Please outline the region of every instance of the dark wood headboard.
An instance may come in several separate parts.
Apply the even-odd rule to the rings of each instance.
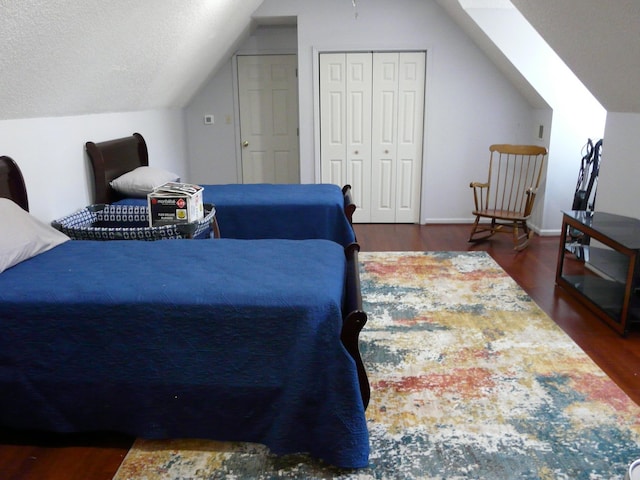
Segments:
[[[134,132],[132,136],[96,143],[90,141],[85,144],[86,149],[93,168],[94,186],[94,203],[111,203],[122,198],[109,184],[112,180],[140,166],[148,166],[149,161],[147,145],[141,134]]]
[[[21,172],[18,166],[13,159],[7,156],[0,156],[0,197],[10,199],[27,211],[29,210],[26,186]]]

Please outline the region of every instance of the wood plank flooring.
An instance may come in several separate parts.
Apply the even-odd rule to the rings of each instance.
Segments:
[[[468,244],[469,225],[405,225],[357,224],[355,229],[362,251],[452,251],[485,250],[502,266],[537,303],[636,403],[640,404],[640,330],[633,331],[624,339],[554,284],[559,237],[535,237],[527,250],[514,253],[509,235],[499,235],[484,243]],[[18,432],[0,429],[0,478],[4,480],[111,480],[133,441],[129,436],[115,434],[97,434],[67,435]]]

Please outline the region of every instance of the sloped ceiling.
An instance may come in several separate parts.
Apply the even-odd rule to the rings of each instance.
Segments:
[[[152,0],[132,2],[127,0],[0,0],[0,69],[0,119],[27,118],[128,111],[185,106],[199,88],[231,54],[251,29],[251,15],[263,0]],[[640,113],[640,34],[640,0],[511,0],[514,4],[608,111]],[[457,0],[437,0],[520,88],[534,106],[542,101],[497,50],[463,17]]]
[[[512,2],[603,106],[608,112],[629,112],[640,113],[640,0],[616,0],[612,1],[592,0],[512,0]]]
[[[487,56],[523,95],[533,107],[543,109],[548,107],[547,103],[520,72],[467,13],[459,0],[435,0]],[[508,0],[465,0],[465,4],[473,4],[478,7],[491,8],[504,8],[505,4],[513,8]]]
[[[0,0],[0,71],[0,119],[26,118],[143,110],[184,106],[203,83],[228,57],[242,39],[250,32],[251,15],[263,0],[168,0],[140,1],[118,0]]]

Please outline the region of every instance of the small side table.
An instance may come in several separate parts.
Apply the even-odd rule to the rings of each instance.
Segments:
[[[640,220],[633,218],[603,212],[567,211],[563,213],[563,219],[556,274],[556,284],[587,306],[605,322],[622,335],[626,334],[631,324],[640,320],[640,270],[638,266],[640,247]]]

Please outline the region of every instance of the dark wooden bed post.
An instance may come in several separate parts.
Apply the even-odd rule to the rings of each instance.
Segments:
[[[141,165],[147,166],[149,165],[149,161],[148,148],[146,142],[141,134],[136,132],[137,133],[133,133],[133,137],[137,138],[138,144],[138,157],[140,160]]]
[[[26,211],[29,211],[28,199],[23,176],[20,170],[14,160],[7,156],[0,156],[0,197],[11,199]]]
[[[98,143],[90,141],[86,142],[85,147],[93,168],[94,183],[94,203],[110,203],[121,198],[110,186],[110,182],[121,175],[141,166],[148,166],[149,162],[147,145],[142,135],[137,132],[130,136]]]
[[[360,247],[357,243],[353,243],[345,248],[345,253],[347,261],[347,274],[346,291],[343,315],[343,325],[341,335],[341,340],[347,350],[354,360],[356,364],[361,395],[365,409],[367,408],[370,398],[370,386],[365,368],[360,354],[359,345],[359,335],[367,320],[367,316],[362,307],[362,299],[359,272],[358,254]]]
[[[343,186],[342,191],[344,198],[344,210],[348,220],[351,225],[353,222],[353,215],[356,209],[356,206],[353,200],[351,191],[352,187],[348,184]]]
[[[104,181],[97,181],[105,178],[105,173],[104,160],[97,146],[94,142],[88,141],[85,145],[86,150],[88,153],[92,163],[94,180],[94,203],[109,203],[108,197],[107,186]]]

